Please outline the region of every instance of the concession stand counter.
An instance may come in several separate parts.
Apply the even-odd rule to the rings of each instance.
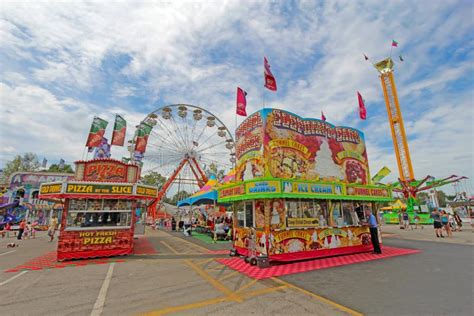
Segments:
[[[76,162],[76,172],[74,180],[64,182],[46,183],[41,185],[39,197],[45,199],[64,199],[64,207],[61,222],[57,252],[58,261],[96,257],[105,257],[129,254],[133,252],[135,215],[139,208],[149,200],[156,199],[158,191],[156,187],[142,185],[137,183],[140,171],[138,166],[127,164],[111,159],[97,159],[93,160]]]

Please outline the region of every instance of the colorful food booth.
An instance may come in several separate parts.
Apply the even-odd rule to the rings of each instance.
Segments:
[[[137,183],[140,171],[138,166],[127,164],[111,159],[96,159],[94,160],[76,162],[76,171],[74,180],[62,182],[45,183],[41,185],[39,197],[43,199],[64,199],[64,206],[61,223],[57,253],[58,261],[96,257],[104,257],[131,254],[133,250],[134,240],[135,213],[143,201],[157,198],[157,188],[143,185]]]
[[[251,257],[254,264],[261,258],[271,261],[289,261],[361,252],[372,250],[369,227],[365,225],[364,209],[368,209],[374,212],[380,207],[382,202],[392,201],[390,187],[371,184],[366,150],[363,133],[352,128],[338,126],[316,119],[306,119],[286,111],[275,109],[264,109],[255,113],[242,122],[236,131],[236,151],[237,161],[235,182],[218,188],[218,203],[233,203],[234,219],[233,228],[234,240],[232,253]]]

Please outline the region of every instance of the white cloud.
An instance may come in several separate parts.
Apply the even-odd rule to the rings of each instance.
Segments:
[[[235,86],[240,86],[248,91],[249,112],[260,108],[264,98],[267,107],[281,107],[308,117],[319,117],[322,109],[331,122],[364,129],[373,171],[388,163],[396,174],[395,157],[391,151],[390,136],[380,84],[375,69],[362,59],[365,52],[375,62],[390,53],[390,40],[395,37],[401,46],[393,50],[393,58],[403,53],[405,62],[396,66],[396,79],[417,175],[457,172],[472,175],[472,149],[469,145],[469,127],[472,123],[472,79],[459,90],[448,91],[451,86],[467,78],[472,70],[472,43],[469,36],[474,28],[469,1],[432,1],[428,7],[425,2],[332,1],[320,3],[305,1],[297,3],[223,1],[218,3],[177,1],[169,2],[95,2],[28,2],[6,1],[2,6],[0,33],[2,76],[2,111],[6,113],[8,123],[1,127],[2,136],[1,145],[19,150],[69,155],[71,160],[79,157],[93,115],[112,117],[113,113],[125,113],[133,124],[161,105],[172,103],[188,103],[203,106],[221,118],[230,128],[234,127]],[[280,89],[277,93],[264,92],[262,86],[262,58],[265,54],[269,58]],[[370,114],[368,123],[359,122],[355,113],[357,90],[362,92]],[[451,100],[454,93],[459,103],[442,106]],[[24,130],[17,131],[17,125],[25,126]],[[9,157],[2,154],[2,164]],[[102,97],[95,98],[99,90]]]

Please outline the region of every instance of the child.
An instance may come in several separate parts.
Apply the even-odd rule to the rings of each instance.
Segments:
[[[34,222],[31,226],[31,235],[33,238],[34,240],[36,236],[36,228],[35,228],[37,224],[37,222]]]
[[[10,236],[11,226],[9,222],[5,225],[6,237],[9,238]]]

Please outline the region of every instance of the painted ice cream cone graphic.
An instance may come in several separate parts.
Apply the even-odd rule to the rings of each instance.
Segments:
[[[316,154],[314,172],[315,174],[319,175],[321,180],[338,180],[343,179],[343,174],[341,168],[334,161],[332,157],[332,152],[327,142],[323,141],[318,152]]]

